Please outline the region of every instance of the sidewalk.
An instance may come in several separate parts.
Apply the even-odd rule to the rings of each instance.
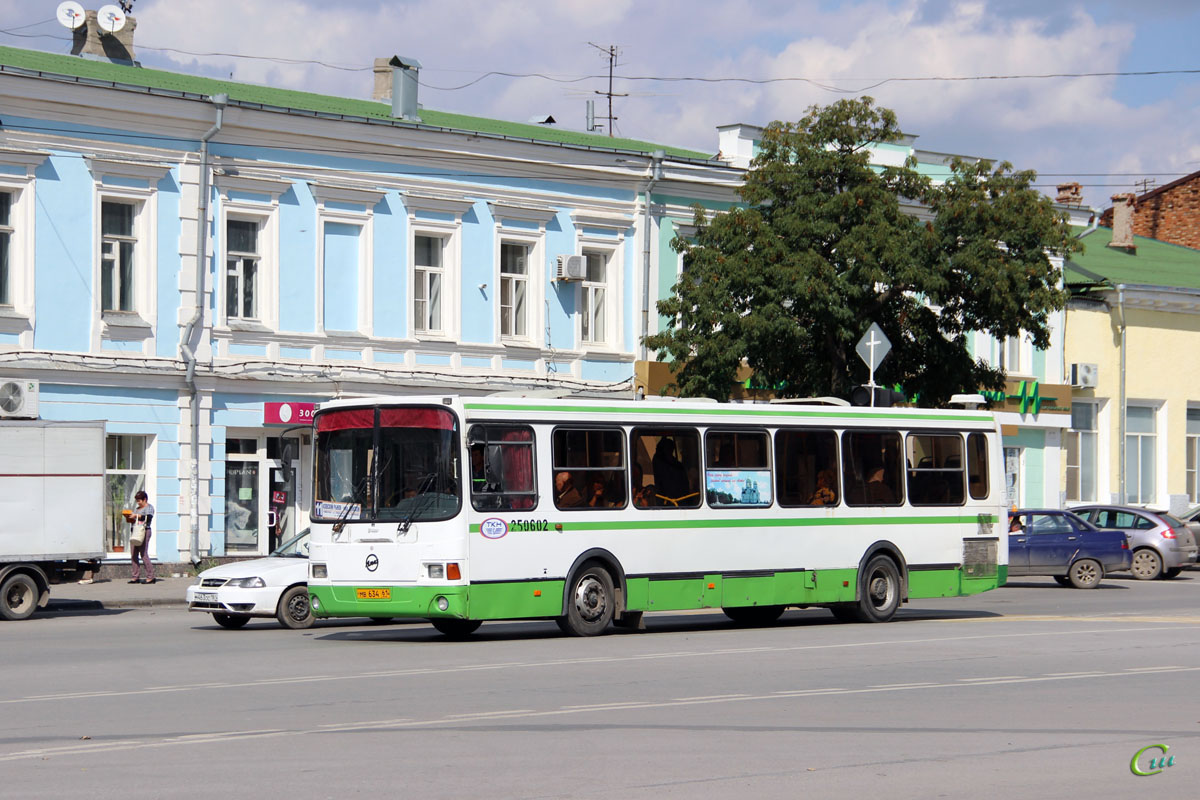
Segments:
[[[48,609],[68,610],[72,608],[81,609],[143,607],[186,607],[186,589],[196,579],[190,576],[175,577],[169,572],[159,572],[155,584],[129,584],[127,577],[108,577],[102,569],[100,578],[90,583],[67,583],[51,585]]]

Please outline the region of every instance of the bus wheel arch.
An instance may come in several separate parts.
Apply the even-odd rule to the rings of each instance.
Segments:
[[[576,559],[569,572],[564,587],[561,615],[556,621],[562,632],[576,636],[590,636],[606,632],[610,623],[623,613],[625,602],[625,577],[619,561],[608,551],[596,548],[585,552]]]

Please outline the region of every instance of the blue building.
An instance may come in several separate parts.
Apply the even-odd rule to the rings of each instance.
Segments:
[[[384,393],[485,393],[540,390],[631,396],[644,331],[658,328],[652,302],[679,270],[665,218],[686,219],[691,202],[728,206],[743,171],[704,153],[609,137],[426,110],[416,102],[416,61],[376,62],[376,100],[333,97],[158,71],[101,59],[0,48],[0,376],[31,388],[25,412],[53,420],[104,419],[108,426],[108,544],[111,558],[122,558],[128,533],[118,514],[143,487],[158,510],[152,554],[161,562],[262,552],[305,524],[311,444],[302,425],[313,404],[337,397]]]

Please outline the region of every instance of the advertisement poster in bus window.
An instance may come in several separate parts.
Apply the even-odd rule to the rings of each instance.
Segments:
[[[706,473],[707,492],[709,504],[717,506],[765,506],[771,503],[771,475],[769,470],[711,470]]]

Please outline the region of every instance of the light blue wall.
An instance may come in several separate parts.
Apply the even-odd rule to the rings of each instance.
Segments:
[[[373,332],[376,337],[401,338],[407,335],[409,302],[407,265],[408,261],[408,218],[398,193],[392,190],[374,209],[373,225],[374,229],[373,257],[374,289],[372,298],[373,306]]]
[[[324,226],[324,251],[323,276],[324,298],[324,326],[326,330],[354,331],[359,328],[358,312],[360,243],[363,230],[360,226],[342,223],[326,222]]]
[[[157,285],[156,354],[161,357],[174,357],[177,351],[180,329],[178,321],[181,302],[179,279],[181,266],[180,245],[181,228],[180,215],[180,191],[178,183],[178,169],[172,169],[156,185],[157,211],[157,229],[156,279]]]
[[[34,333],[34,349],[87,352],[90,348],[90,334],[93,318],[92,255],[94,182],[82,157],[52,155],[35,171],[37,199],[35,226],[35,310],[37,322]]]
[[[495,265],[498,259],[495,251],[494,220],[486,203],[478,201],[463,217],[462,277],[462,341],[476,343],[490,343],[496,340],[495,316],[499,297]],[[480,284],[488,284],[483,291],[478,288]]]
[[[316,332],[317,289],[316,205],[307,186],[303,184],[295,184],[279,199],[279,317],[281,330],[308,333]]]
[[[556,348],[569,349],[575,347],[575,328],[574,315],[576,311],[578,291],[574,283],[553,282],[554,272],[548,268],[544,280],[545,295],[548,301],[549,344]],[[561,209],[547,225],[546,246],[549,261],[555,262],[557,254],[576,254],[575,231],[568,211]],[[542,335],[534,340],[543,345]]]

